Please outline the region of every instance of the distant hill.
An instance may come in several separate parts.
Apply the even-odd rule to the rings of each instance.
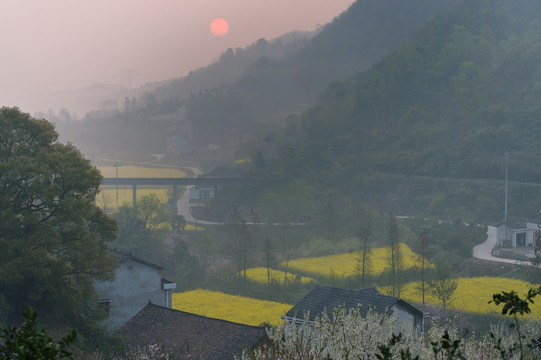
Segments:
[[[263,38],[258,39],[252,44],[246,48],[228,49],[222,54],[218,60],[208,66],[193,70],[185,77],[162,82],[151,92],[159,102],[177,98],[184,99],[203,90],[217,88],[233,83],[244,76],[248,68],[254,63],[261,58],[271,59],[275,61],[279,61],[302,49],[318,31],[306,32],[295,31],[291,32],[269,41]]]
[[[533,0],[456,1],[453,6],[429,21],[415,36],[366,72],[351,80],[332,82],[311,109],[302,116],[301,135],[293,152],[290,147],[282,153],[282,169],[287,176],[307,179],[319,188],[332,188],[363,201],[386,203],[399,213],[420,212],[450,216],[450,212],[500,220],[503,212],[503,180],[505,176],[505,152],[509,151],[509,174],[512,185],[510,205],[516,216],[536,216],[541,204],[537,196],[541,175],[541,106],[539,100],[541,93],[541,3]]]
[[[272,41],[260,39],[246,49],[230,49],[224,53],[218,62],[206,68],[195,70],[186,78],[160,83],[156,89],[136,98],[123,99],[116,110],[102,109],[89,113],[81,124],[63,123],[61,129],[68,138],[83,149],[86,153],[132,155],[164,151],[167,137],[181,134],[191,145],[191,149],[200,152],[211,144],[226,149],[238,146],[239,139],[252,138],[255,131],[266,131],[283,125],[288,115],[301,113],[310,107],[318,93],[324,89],[330,80],[343,79],[363,71],[404,42],[432,16],[449,5],[452,0],[382,0],[378,1],[358,0],[344,13],[325,26],[313,37],[309,34],[297,33]]]

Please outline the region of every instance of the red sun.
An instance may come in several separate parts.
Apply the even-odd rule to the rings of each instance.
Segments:
[[[229,30],[229,25],[227,21],[225,19],[221,18],[216,18],[211,21],[210,26],[210,30],[214,36],[223,36],[227,34]]]

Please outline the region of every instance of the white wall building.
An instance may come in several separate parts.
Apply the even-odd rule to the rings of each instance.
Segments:
[[[216,190],[216,186],[195,186],[189,189],[190,198],[190,201],[195,202],[199,201],[203,201],[211,199],[215,197]]]
[[[537,244],[539,247],[540,243],[541,229],[541,224],[527,222],[503,223],[497,226],[497,245],[502,248],[519,247],[532,247]]]
[[[119,259],[115,280],[95,283],[95,288],[99,296],[99,304],[105,307],[109,315],[108,322],[110,329],[114,331],[119,328],[147,305],[150,300],[154,304],[171,308],[171,301],[172,291],[176,288],[176,284],[162,278],[161,275],[162,267],[139,258],[115,250],[111,250]]]

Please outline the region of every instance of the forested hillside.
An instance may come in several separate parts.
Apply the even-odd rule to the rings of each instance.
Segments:
[[[447,209],[462,207],[465,214],[492,215],[492,221],[501,220],[503,209],[503,180],[505,176],[505,151],[509,152],[509,179],[516,182],[539,183],[541,176],[539,165],[541,128],[539,124],[541,85],[541,21],[541,3],[529,0],[514,1],[510,0],[484,1],[459,1],[426,24],[414,37],[371,69],[352,80],[331,82],[312,109],[305,113],[302,120],[302,135],[293,151],[285,150],[282,157],[282,169],[290,176],[306,179],[318,187],[330,186],[341,191],[344,196],[353,196],[365,201],[394,202],[399,212],[420,211],[448,215]],[[535,214],[540,204],[530,195],[539,193],[537,186],[527,188],[516,185],[514,196],[515,215]]]

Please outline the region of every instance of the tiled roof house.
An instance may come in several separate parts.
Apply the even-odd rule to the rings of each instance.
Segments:
[[[118,330],[115,334],[125,338],[128,344],[137,347],[158,344],[162,345],[166,350],[171,351],[183,358],[191,357],[211,360],[232,359],[236,356],[240,357],[244,349],[251,349],[268,340],[266,329],[262,327],[257,327],[235,323],[223,320],[209,318],[156,305],[150,302],[144,308]]]
[[[282,317],[286,320],[301,323],[305,321],[305,314],[307,322],[314,322],[316,318],[326,312],[332,321],[333,309],[343,306],[347,309],[356,309],[360,304],[360,313],[364,317],[370,308],[381,314],[386,312],[390,315],[397,311],[400,326],[404,322],[406,326],[412,324],[420,330],[422,330],[424,313],[397,297],[382,295],[377,289],[373,288],[358,290],[353,290],[330,287],[328,286],[318,285],[310,292],[298,303]]]

